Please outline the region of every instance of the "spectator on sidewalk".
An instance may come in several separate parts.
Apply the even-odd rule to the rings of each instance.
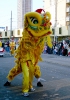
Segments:
[[[63,56],[67,56],[68,52],[68,49],[67,51],[68,43],[67,45],[66,40],[63,44]]]
[[[70,56],[70,43],[67,48],[68,52],[68,56]]]

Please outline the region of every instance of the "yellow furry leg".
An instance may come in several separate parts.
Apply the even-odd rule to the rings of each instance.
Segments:
[[[32,88],[32,84],[34,73],[34,67],[32,65],[31,61],[27,61],[27,62],[21,64],[22,68],[23,78],[24,76],[23,84],[23,88],[22,92],[28,92],[30,87],[31,88]]]
[[[39,78],[41,75],[40,67],[37,65],[35,67],[33,67],[34,69],[31,69],[31,67],[30,67],[30,70],[28,69],[29,70],[29,73],[31,73],[31,74],[29,74],[30,76],[29,75],[30,79],[29,80],[30,80],[30,86],[29,87],[32,88],[32,85],[31,84],[32,84],[33,75],[32,74],[34,72],[34,75],[36,78]],[[9,72],[8,76],[7,76],[8,80],[12,81],[16,75],[18,75],[19,74],[22,73],[22,68],[17,66],[17,65],[12,68]],[[30,65],[32,64],[29,63]],[[28,67],[27,67],[28,68]],[[32,71],[32,72],[31,72]]]
[[[13,67],[9,72],[8,77],[7,75],[8,80],[12,81],[16,75],[17,75],[22,72],[22,71],[21,67],[18,67],[17,65]]]
[[[31,61],[30,63],[29,61],[29,87],[30,89],[33,88],[32,81],[33,83],[34,73],[34,66]]]
[[[34,75],[36,78],[40,78],[41,74],[40,68],[37,64],[34,68]]]

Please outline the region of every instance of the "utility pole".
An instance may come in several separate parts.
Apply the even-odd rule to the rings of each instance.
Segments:
[[[55,0],[55,29],[57,26],[57,1],[59,0]],[[56,33],[54,31],[54,41],[56,41]]]
[[[11,26],[10,37],[11,39],[12,33],[12,10],[11,12]]]

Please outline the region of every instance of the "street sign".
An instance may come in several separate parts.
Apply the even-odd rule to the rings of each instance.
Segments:
[[[5,27],[0,27],[0,29],[5,29]]]

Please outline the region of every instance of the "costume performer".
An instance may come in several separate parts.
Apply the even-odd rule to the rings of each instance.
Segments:
[[[23,86],[22,91],[24,96],[29,96],[28,90],[33,91],[36,89],[34,89],[32,84],[34,75],[37,78],[39,78],[41,74],[40,69],[38,65],[38,62],[43,60],[42,59],[41,56],[40,58],[42,51],[43,53],[44,44],[46,41],[46,37],[47,39],[47,45],[51,47],[52,45],[50,38],[50,34],[52,33],[50,26],[51,26],[51,21],[50,23],[51,16],[49,12],[46,12],[42,9],[38,9],[34,12],[30,12],[26,14],[25,15],[24,20],[24,24],[23,35],[19,45],[16,51],[15,50],[15,54],[16,62],[15,60],[16,65],[10,70],[8,76],[7,75],[8,81],[8,82],[12,81],[16,75],[17,75],[22,72],[24,78],[23,81]],[[4,85],[6,86],[7,81]],[[43,10],[43,14],[42,12]]]
[[[14,55],[15,49],[15,41],[12,39],[10,43],[10,51],[11,55]]]

